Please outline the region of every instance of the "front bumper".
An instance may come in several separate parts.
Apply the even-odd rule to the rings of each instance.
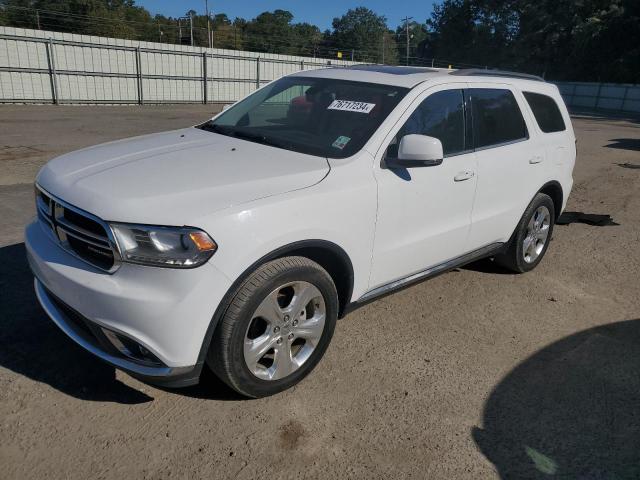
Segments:
[[[113,274],[106,273],[91,266],[65,251],[53,242],[36,220],[25,228],[25,241],[28,260],[35,277],[35,287],[38,300],[49,317],[75,342],[104,361],[145,381],[166,386],[184,386],[197,383],[204,360],[203,344],[215,310],[232,282],[209,263],[195,269],[183,270],[125,264]],[[138,361],[123,354],[100,333],[110,332],[131,341],[147,350],[158,361],[152,364]]]

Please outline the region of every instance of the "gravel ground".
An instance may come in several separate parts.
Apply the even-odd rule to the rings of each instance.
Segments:
[[[566,210],[610,214],[617,225],[599,227],[577,223],[556,227],[553,242],[541,266],[527,275],[511,275],[483,262],[447,274],[374,302],[341,320],[325,359],[303,383],[281,395],[259,400],[242,400],[209,374],[198,387],[173,391],[153,388],[103,364],[70,342],[38,308],[24,254],[21,229],[33,214],[32,181],[40,165],[57,154],[99,142],[194,124],[210,115],[212,106],[104,107],[1,106],[0,113],[0,478],[274,478],[444,478],[448,479],[509,478],[636,478],[640,476],[640,170],[629,167],[640,164],[640,122],[590,117],[574,118],[579,150],[574,189]]]

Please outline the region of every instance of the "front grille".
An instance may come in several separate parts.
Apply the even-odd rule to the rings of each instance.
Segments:
[[[90,214],[68,204],[44,191],[40,187],[36,187],[36,203],[38,218],[52,233],[55,238],[63,248],[71,252],[88,263],[103,270],[110,271],[114,269],[116,261],[116,253],[108,233],[108,226],[100,219]]]

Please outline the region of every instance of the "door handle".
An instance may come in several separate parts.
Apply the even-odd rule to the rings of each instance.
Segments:
[[[459,182],[467,180],[473,178],[475,174],[473,171],[462,171],[455,175],[454,180],[455,182]]]
[[[537,155],[529,159],[529,163],[531,164],[535,164],[540,163],[543,161],[543,157],[539,155]]]

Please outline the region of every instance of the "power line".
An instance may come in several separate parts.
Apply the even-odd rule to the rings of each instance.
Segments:
[[[243,47],[260,45],[263,49],[274,50],[267,53],[316,56],[327,59],[335,59],[338,52],[351,52],[354,59],[358,61],[375,63],[378,59],[379,45],[375,40],[361,48],[356,48],[343,45],[338,45],[334,39],[324,36],[316,43],[309,45],[298,44],[290,35],[271,35],[266,40],[263,35],[253,34],[241,30],[240,39]],[[168,31],[178,31],[181,27],[175,24],[161,22],[157,20],[144,21],[98,16],[44,9],[35,9],[31,7],[9,6],[5,5],[0,8],[6,10],[18,10],[31,15],[39,29],[42,22],[48,20],[59,21],[61,17],[82,20],[85,27],[105,27],[110,23],[120,25],[130,26],[134,29],[127,32],[128,36],[150,41],[151,29],[164,29]],[[406,63],[430,65],[455,65],[469,67],[486,68],[486,66],[446,60],[427,59],[410,55],[411,50],[419,47],[410,45],[409,21],[414,17],[407,17],[403,19],[405,23],[405,32],[395,33],[396,36],[406,36]],[[228,45],[221,48],[237,50],[237,27],[231,23],[212,30],[211,35],[232,36],[236,37],[232,47]],[[27,18],[23,19],[12,18],[13,22],[33,28],[33,22]],[[210,38],[206,27],[193,26],[193,31],[202,33],[208,39]],[[149,31],[143,32],[136,30],[135,26],[146,27]],[[233,33],[225,30],[231,27],[235,28]]]

